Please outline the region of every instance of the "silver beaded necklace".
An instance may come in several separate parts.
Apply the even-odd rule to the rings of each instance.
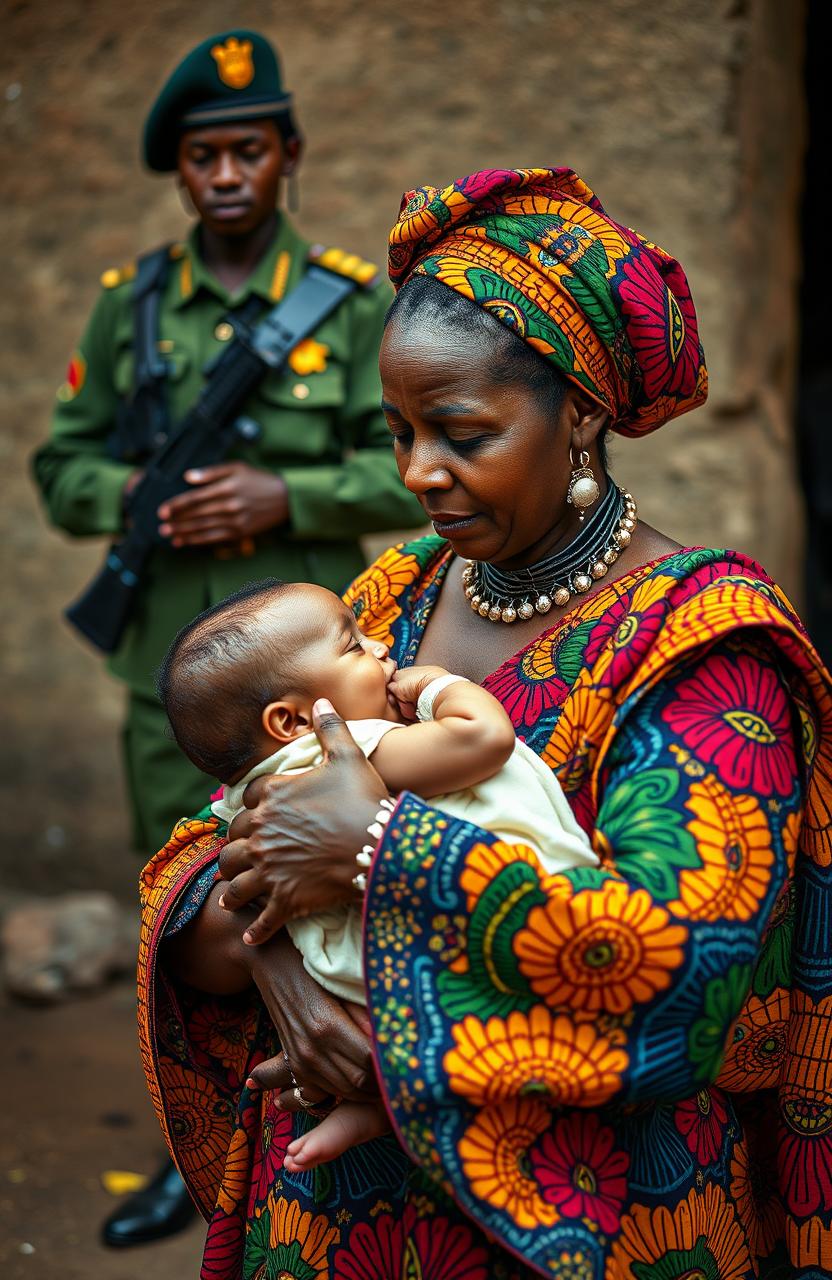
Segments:
[[[557,553],[523,569],[512,571],[499,570],[486,562],[468,561],[462,575],[463,589],[472,609],[481,616],[495,622],[510,624],[519,619],[528,621],[536,612],[546,615],[553,606],[564,607],[573,596],[587,593],[594,581],[604,577],[621,552],[629,543],[638,518],[636,504],[632,496],[608,478],[607,492],[595,511],[568,546]]]

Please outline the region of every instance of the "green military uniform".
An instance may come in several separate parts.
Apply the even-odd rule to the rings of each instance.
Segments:
[[[128,630],[108,665],[131,690],[126,739],[127,770],[137,809],[137,838],[158,847],[178,815],[199,809],[210,787],[166,735],[164,716],[154,695],[154,674],[174,633],[202,610],[247,582],[268,576],[317,582],[339,591],[363,566],[358,535],[418,523],[421,511],[401,485],[389,446],[389,434],[381,411],[377,356],[389,294],[386,286],[360,287],[293,352],[285,373],[269,373],[243,409],[261,425],[259,439],[237,445],[228,456],[281,475],[288,489],[289,523],[257,537],[248,556],[226,548],[161,548],[155,552]],[[106,446],[120,400],[133,385],[131,269],[104,273],[104,287],[57,399],[49,441],[35,454],[35,473],[53,523],[74,535],[117,534],[123,530],[122,491],[134,467],[107,457]],[[237,294],[230,296],[201,263],[195,236],[170,250],[174,260],[160,304],[159,346],[169,364],[168,386],[171,422],[178,421],[198,396],[204,367],[230,337],[226,314],[254,294],[263,299],[265,309],[291,290],[304,273],[311,250],[284,216],[272,246]]]

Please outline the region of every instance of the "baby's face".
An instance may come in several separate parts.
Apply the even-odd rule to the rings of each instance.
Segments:
[[[302,672],[305,687],[311,691],[314,698],[327,697],[343,719],[362,719],[373,718],[400,721],[397,704],[388,701],[388,686],[398,664],[390,658],[387,646],[364,636],[358,628],[351,610],[333,594],[321,588],[309,588],[305,591],[303,627],[309,638],[295,664]]]

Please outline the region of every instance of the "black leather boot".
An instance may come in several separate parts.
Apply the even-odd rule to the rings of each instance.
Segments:
[[[110,1247],[123,1247],[152,1242],[176,1234],[185,1228],[196,1215],[196,1210],[181,1177],[171,1161],[167,1160],[145,1189],[132,1195],[109,1216],[102,1228],[102,1241]]]

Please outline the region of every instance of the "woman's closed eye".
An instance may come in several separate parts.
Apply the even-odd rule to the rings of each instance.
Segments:
[[[486,434],[471,436],[455,437],[443,432],[445,441],[451,450],[460,455],[470,454],[482,447],[491,437]],[[394,448],[409,448],[413,440],[413,431],[409,428],[398,428],[394,430],[391,426],[390,431],[391,442]]]

